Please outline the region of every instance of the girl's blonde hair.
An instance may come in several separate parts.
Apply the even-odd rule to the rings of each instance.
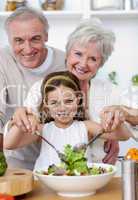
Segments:
[[[54,120],[49,114],[49,113],[45,105],[45,104],[47,101],[47,96],[49,92],[53,91],[58,87],[62,85],[66,87],[68,87],[74,90],[76,95],[79,99],[78,108],[76,115],[74,118],[74,119],[79,120],[84,120],[85,118],[85,114],[83,100],[83,94],[80,88],[80,83],[77,77],[70,72],[68,71],[61,71],[59,72],[55,72],[51,73],[45,77],[43,81],[41,86],[41,90],[42,98],[41,103],[39,107],[40,117],[40,121],[43,123],[49,122]]]

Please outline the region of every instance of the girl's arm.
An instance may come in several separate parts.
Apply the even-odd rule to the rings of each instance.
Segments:
[[[88,120],[84,121],[84,122],[88,132],[88,137],[90,140],[93,136],[103,132],[103,127],[98,123],[93,121]]]
[[[20,128],[14,125],[4,134],[4,143],[3,145],[5,149],[12,149],[22,147],[29,144],[34,142],[38,140],[39,138],[38,136],[34,135],[29,132],[25,132]],[[39,129],[40,132],[42,130],[42,126],[40,126]]]
[[[109,133],[109,131],[107,134],[107,132],[101,136],[101,137],[105,139],[118,140],[126,140],[130,138],[132,134],[125,124],[122,123],[117,129],[116,127],[116,130]],[[105,132],[104,131],[103,127],[99,124],[93,121],[87,120],[89,121],[85,121],[85,125],[86,125],[88,131],[88,135],[89,139],[93,137],[93,135],[97,135],[99,133]]]

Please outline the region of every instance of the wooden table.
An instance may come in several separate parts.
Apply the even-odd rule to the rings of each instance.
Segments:
[[[35,183],[33,191],[23,196],[17,197],[17,200],[19,199],[20,200],[120,200],[122,199],[121,188],[121,179],[119,178],[113,178],[110,183],[96,193],[95,195],[91,196],[75,198],[63,197],[57,195],[56,193],[42,185],[38,181],[36,182]]]

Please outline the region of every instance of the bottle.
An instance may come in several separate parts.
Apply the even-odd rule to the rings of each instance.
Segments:
[[[26,1],[24,0],[7,0],[5,10],[8,11],[13,11],[22,6],[25,6],[26,5]]]
[[[56,10],[56,0],[46,0],[44,1],[40,0],[41,6],[43,10]]]
[[[133,160],[127,160],[123,159],[121,160],[122,166],[122,192],[123,198],[121,199],[126,200],[138,200],[138,162],[137,162]]]
[[[42,8],[44,10],[58,10],[62,8],[63,4],[63,0],[39,0]]]

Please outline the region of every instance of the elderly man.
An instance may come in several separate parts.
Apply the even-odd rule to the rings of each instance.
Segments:
[[[6,121],[8,121],[17,107],[22,106],[27,93],[31,86],[37,81],[42,78],[47,74],[55,71],[64,70],[64,53],[60,50],[45,45],[48,39],[48,30],[49,26],[46,18],[40,13],[31,9],[27,8],[21,8],[16,11],[8,17],[6,21],[5,26],[7,32],[8,38],[11,48],[6,48],[0,51],[0,129],[1,127],[0,133],[4,132],[3,131],[3,127]],[[35,161],[39,153],[38,147],[34,144],[22,149],[20,149],[17,151],[9,151],[6,155],[8,163],[23,167],[32,169]],[[2,134],[1,134],[1,147],[2,145]],[[19,158],[20,162],[17,162]]]

